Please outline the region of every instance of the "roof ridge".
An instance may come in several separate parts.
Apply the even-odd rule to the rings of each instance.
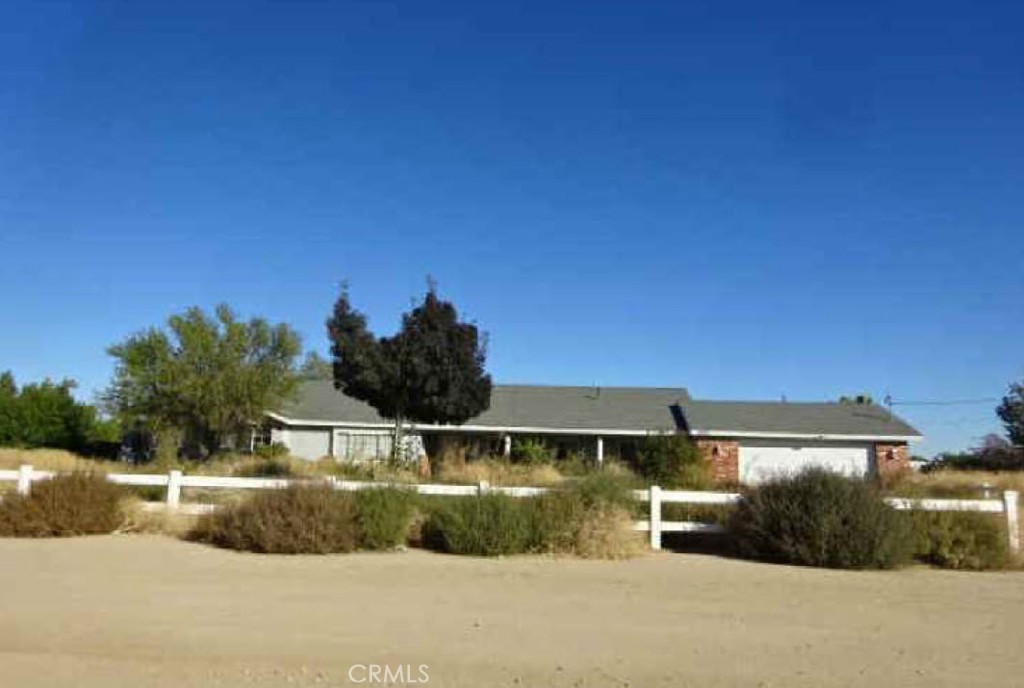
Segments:
[[[811,401],[811,400],[795,400],[737,399],[700,399],[691,397],[690,403],[721,404],[781,405],[832,406],[847,408],[885,408],[880,405],[875,403],[866,404],[860,403],[844,403],[834,400]]]
[[[561,389],[592,389],[615,390],[644,390],[651,391],[655,390],[674,391],[689,391],[685,386],[648,386],[626,385],[604,385],[600,384],[592,385],[581,385],[577,384],[569,385],[521,383],[501,383],[495,382],[493,386],[505,388],[515,387],[537,389],[548,389],[552,388]]]

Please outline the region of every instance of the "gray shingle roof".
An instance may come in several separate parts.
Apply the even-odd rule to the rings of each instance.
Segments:
[[[589,387],[574,386],[494,385],[490,408],[466,424],[498,429],[518,427],[576,429],[580,430],[671,431],[682,425],[696,434],[756,433],[872,437],[918,437],[921,433],[880,406],[836,403],[705,401],[692,400],[685,388]],[[384,424],[389,422],[368,405],[336,391],[330,380],[312,380],[303,383],[295,400],[279,409],[280,415],[296,421]]]
[[[880,406],[872,405],[831,403],[700,401],[690,400],[683,404],[684,421],[692,433],[787,433],[817,435],[843,435],[873,437],[919,437],[920,433],[904,421]]]
[[[588,387],[573,386],[494,385],[490,408],[466,424],[499,428],[518,427],[558,428],[587,430],[602,429],[648,431],[674,430],[678,427],[671,407],[689,400],[688,392],[683,388]],[[388,423],[372,407],[336,391],[330,380],[314,380],[303,383],[294,402],[284,405],[278,413],[290,419],[324,422],[369,423]]]

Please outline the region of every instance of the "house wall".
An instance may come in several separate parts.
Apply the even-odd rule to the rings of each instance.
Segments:
[[[745,484],[758,484],[778,476],[791,475],[812,467],[818,467],[847,476],[860,477],[874,474],[873,446],[871,442],[854,441],[751,438],[741,438],[739,442],[739,480]]]
[[[295,457],[314,461],[331,454],[331,433],[329,428],[306,428],[293,426],[281,429],[275,429],[272,434],[272,440],[286,445],[289,449],[290,454]]]
[[[874,443],[875,467],[876,472],[882,479],[912,470],[909,456],[909,449],[907,443]]]
[[[695,442],[703,457],[710,465],[712,481],[716,484],[737,484],[739,480],[739,443],[735,440],[726,439],[696,438]]]
[[[332,430],[334,442],[332,448],[332,456],[340,462],[351,462],[355,463],[376,461],[386,459],[391,455],[393,446],[393,431],[388,430],[357,428],[337,428]]]
[[[710,463],[712,480],[717,484],[736,484],[740,482],[740,447],[744,440],[724,438],[695,438],[695,442],[704,457]],[[884,478],[910,469],[909,453],[907,443],[866,443],[869,449],[869,459],[868,472]],[[826,447],[861,446],[865,443],[821,442],[819,446]],[[797,446],[812,447],[813,443],[793,443],[781,439],[777,441],[779,447]],[[751,444],[755,443],[764,446],[776,443],[768,440],[748,440]]]
[[[291,455],[298,458],[314,461],[327,457],[334,457],[337,461],[352,462],[362,462],[386,459],[391,455],[392,445],[392,430],[383,430],[378,427],[328,427],[296,426],[275,426],[271,430],[270,442],[285,444]],[[419,457],[423,453],[422,440],[418,433],[412,432],[405,435],[404,442],[408,444],[408,452],[414,457]]]

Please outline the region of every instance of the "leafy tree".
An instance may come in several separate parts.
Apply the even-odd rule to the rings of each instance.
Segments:
[[[486,347],[475,325],[461,322],[454,306],[438,297],[435,287],[431,283],[422,303],[403,315],[400,331],[392,337],[376,337],[367,328],[366,317],[350,305],[347,289],[343,289],[327,322],[333,360],[333,380],[337,389],[372,406],[383,416],[395,421],[395,451],[399,451],[402,422],[406,420],[432,424],[461,424],[489,408],[492,380],[485,371]]]
[[[100,419],[95,408],[77,401],[72,393],[76,385],[71,379],[57,383],[49,380],[25,385],[19,389],[10,371],[0,374],[0,445],[60,448],[75,451],[86,451],[94,440],[100,439],[106,421]]]
[[[55,447],[73,450],[83,448],[88,440],[95,418],[95,409],[78,403],[71,394],[76,384],[69,379],[56,384],[48,379],[40,383],[24,385],[19,394],[18,400],[19,420],[23,426],[19,443],[35,447]]]
[[[12,445],[16,443],[20,425],[18,420],[17,409],[18,390],[13,375],[10,371],[5,371],[0,376],[0,445]]]
[[[1011,443],[1018,446],[1024,446],[1024,382],[1020,383],[1014,383],[1010,385],[1008,392],[996,410],[997,414],[1003,423]]]
[[[18,389],[12,372],[8,370],[0,374],[0,398],[5,398],[17,396]]]
[[[315,351],[309,351],[299,368],[298,374],[301,379],[306,380],[316,380],[331,379],[333,372],[332,364]]]
[[[838,403],[845,404],[869,405],[873,404],[873,399],[871,395],[867,394],[860,394],[852,396],[841,396]]]
[[[201,458],[217,451],[227,442],[242,437],[267,409],[291,395],[297,383],[294,365],[301,348],[299,336],[285,324],[272,325],[258,317],[242,323],[226,305],[219,305],[212,317],[196,307],[169,318],[165,330],[153,328],[132,336],[108,350],[117,362],[114,380],[106,395],[109,405],[129,428],[140,423],[156,436],[164,438],[180,437],[187,455],[193,458]]]

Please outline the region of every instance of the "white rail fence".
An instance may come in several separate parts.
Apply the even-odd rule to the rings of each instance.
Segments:
[[[106,474],[107,480],[119,485],[161,487],[166,489],[164,502],[144,502],[145,508],[153,511],[169,509],[188,514],[202,514],[217,510],[217,504],[182,503],[181,494],[183,488],[221,489],[267,489],[282,488],[295,483],[309,483],[308,479],[255,478],[184,475],[181,471],[173,470],[165,474]],[[724,528],[720,524],[688,521],[663,521],[661,508],[667,503],[698,505],[730,505],[739,501],[741,494],[698,491],[672,491],[653,486],[648,489],[635,491],[636,499],[649,503],[648,519],[634,524],[635,530],[648,532],[651,549],[662,549],[662,533],[724,533]],[[1005,515],[1009,548],[1015,553],[1020,551],[1020,530],[1017,491],[1004,491],[1000,499],[923,499],[887,498],[886,502],[898,510],[951,511],[969,511]],[[471,496],[489,493],[500,493],[515,497],[531,497],[543,494],[549,489],[536,487],[500,487],[481,482],[476,485],[411,484],[339,480],[333,477],[322,478],[335,489],[350,491],[387,487],[394,487],[411,490],[424,495],[449,496]],[[17,470],[0,470],[0,482],[16,482],[18,494],[29,494],[32,482],[51,478],[57,473],[46,471],[36,471],[29,465],[23,465]]]

